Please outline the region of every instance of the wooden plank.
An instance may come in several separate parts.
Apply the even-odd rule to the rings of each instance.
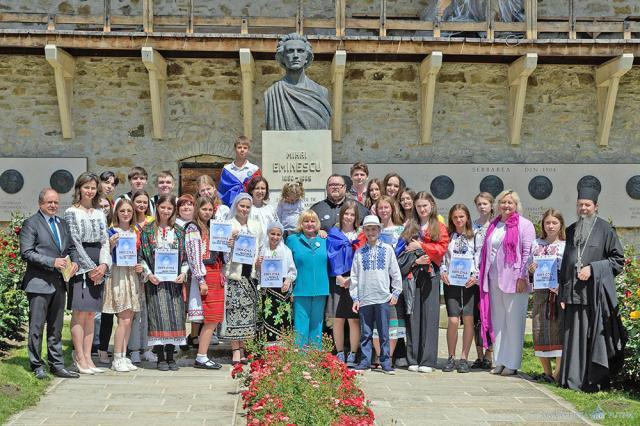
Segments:
[[[248,20],[247,18],[242,18],[241,23],[241,28],[240,33],[243,34],[247,34],[249,33]]]
[[[296,24],[296,32],[301,35],[305,34],[304,33],[304,0],[297,0]]]
[[[494,0],[486,0],[486,40],[493,40],[495,35],[494,30],[494,23],[495,23],[493,10],[494,10],[493,3],[494,5]]]
[[[167,68],[166,62],[160,53],[151,47],[142,47],[141,52],[142,60],[149,73],[150,93],[152,111],[153,131],[153,137],[157,139],[164,139],[164,111],[166,103],[166,90]]]
[[[435,5],[435,14],[433,22],[433,38],[440,38],[441,34],[441,28],[443,12],[443,7],[440,0],[436,0]]]
[[[379,36],[382,37],[386,37],[386,0],[380,0],[380,7],[379,28]]]
[[[494,31],[498,32],[502,31],[511,32],[521,32],[526,34],[527,30],[527,22],[504,22],[496,21],[493,23],[494,27]]]
[[[547,21],[538,21],[538,33],[553,32],[561,32],[569,33],[571,29],[569,21],[559,22]]]
[[[111,0],[104,0],[104,12],[103,31],[106,32],[110,32],[111,30]]]
[[[528,53],[512,63],[509,67],[508,72],[509,92],[509,138],[512,145],[519,145],[521,137],[521,128],[522,124],[528,79],[531,74],[535,69],[537,65],[538,56],[533,53]]]
[[[335,19],[336,37],[344,37],[346,32],[346,27],[347,23],[346,18],[346,0],[335,0]]]
[[[462,32],[467,32],[486,31],[487,26],[487,22],[449,22],[445,21],[439,23],[439,27],[441,31]]]
[[[140,26],[143,25],[143,21],[142,16],[134,16],[116,15],[112,15],[111,18],[112,25]]]
[[[194,21],[193,4],[193,0],[188,0],[187,9],[187,24],[186,33],[189,34],[193,34],[194,30]]]
[[[309,36],[315,54],[333,55],[337,49],[346,50],[351,55],[387,55],[392,58],[399,58],[405,55],[422,55],[431,51],[440,51],[445,55],[468,56],[483,56],[490,61],[504,62],[504,57],[511,58],[534,52],[539,56],[560,57],[573,57],[577,63],[582,58],[611,58],[627,52],[640,57],[640,40],[626,40],[622,43],[618,40],[608,41],[551,39],[547,40],[539,39],[534,42],[523,40],[514,45],[477,39],[453,39],[437,40],[403,37],[389,37],[385,38],[369,37],[364,38],[350,37],[341,38]],[[272,55],[278,39],[278,35],[267,35],[247,37],[239,34],[196,34],[187,36],[184,32],[167,34],[117,31],[107,33],[92,31],[60,31],[5,29],[0,29],[0,45],[6,48],[43,48],[47,44],[55,44],[62,48],[102,51],[140,50],[145,45],[164,52],[176,51],[185,52],[210,52],[227,53],[231,56],[237,55],[240,48],[249,48],[253,54],[262,53]]]
[[[13,23],[37,23],[46,24],[49,18],[49,14],[43,13],[9,13],[5,12],[0,14],[0,22]]]
[[[332,103],[332,137],[333,141],[342,141],[343,90],[344,78],[347,52],[343,50],[337,50],[334,55],[331,66],[331,80],[333,84]]]
[[[576,22],[576,32],[604,33],[612,33],[616,32],[623,33],[624,31],[624,22]]]
[[[420,112],[421,144],[432,144],[432,129],[436,79],[442,65],[442,52],[435,51],[428,55],[421,63],[419,72],[420,78]]]
[[[577,38],[576,27],[575,4],[575,0],[569,0],[569,39],[575,39]]]
[[[624,74],[630,70],[633,64],[634,56],[630,54],[624,54],[603,64],[596,68],[595,77],[596,83],[597,107],[599,118],[597,141],[600,146],[607,146],[608,144],[620,79]]]
[[[253,87],[256,73],[255,68],[255,64],[251,50],[242,47],[239,51],[240,64],[242,79],[242,95],[243,117],[243,125],[244,135],[251,139],[252,139],[253,129]]]
[[[431,21],[417,21],[401,20],[387,19],[386,26],[387,30],[402,30],[425,31],[432,31],[434,28],[434,23]]]
[[[346,18],[346,28],[353,29],[366,29],[379,30],[379,19],[362,19]]]
[[[73,83],[75,72],[75,60],[72,56],[62,49],[53,44],[49,44],[45,46],[45,57],[48,63],[53,67],[61,126],[63,138],[69,139],[74,137],[74,133],[72,123],[71,104],[73,92]]]
[[[326,29],[335,28],[335,19],[329,19],[315,18],[313,19],[305,19],[305,26],[308,28],[324,28]]]
[[[154,13],[153,0],[143,0],[143,29],[145,33],[149,33],[154,31]]]
[[[537,0],[525,0],[525,10],[527,27],[526,36],[527,39],[537,39],[537,24],[538,20],[537,13]]]

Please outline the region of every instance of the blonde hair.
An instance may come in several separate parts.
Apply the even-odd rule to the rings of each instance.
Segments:
[[[498,194],[496,198],[496,204],[499,206],[503,198],[507,197],[505,196],[510,196],[516,204],[516,209],[519,214],[522,214],[523,210],[522,204],[519,196],[516,191],[515,191],[511,189],[507,189]]]
[[[238,137],[234,143],[234,148],[238,146],[239,145],[245,145],[250,148],[251,144],[251,140],[246,136],[243,135],[239,136]]]
[[[285,183],[282,189],[281,195],[281,199],[284,203],[291,195],[294,195],[300,199],[304,197],[304,189],[303,184],[300,180],[295,182],[291,182]]]
[[[202,185],[208,185],[214,188],[214,194],[212,198],[214,209],[218,209],[218,206],[222,204],[222,201],[220,200],[218,192],[214,181],[211,176],[207,175],[201,175],[196,178],[195,184],[196,182],[196,202],[201,197],[199,191],[199,187]]]
[[[311,210],[307,210],[300,214],[296,228],[297,233],[303,232],[303,223],[309,219],[313,219],[316,223],[316,232],[320,231],[321,225],[320,220],[318,216],[315,211]]]

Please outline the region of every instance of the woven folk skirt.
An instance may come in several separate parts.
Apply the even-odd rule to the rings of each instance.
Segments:
[[[161,282],[157,285],[147,282],[145,288],[148,316],[148,346],[172,344],[175,345],[183,345],[186,341],[186,332],[185,328],[186,320],[186,308],[182,290],[183,286],[174,282]]]
[[[533,295],[532,326],[534,347],[535,355],[539,357],[558,357],[562,355],[563,337],[561,328],[562,324],[560,318],[560,314],[561,310],[558,298],[554,293],[546,289],[540,289],[534,291]]]

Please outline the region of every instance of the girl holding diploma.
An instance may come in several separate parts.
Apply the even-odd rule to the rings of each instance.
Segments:
[[[256,269],[260,271],[265,259],[276,258],[281,259],[282,263],[283,280],[280,288],[262,286],[264,330],[268,342],[275,342],[283,333],[291,328],[292,318],[291,298],[292,284],[295,280],[297,276],[297,272],[291,251],[284,243],[282,239],[284,231],[283,225],[277,221],[272,221],[267,226],[267,243],[262,246],[260,250],[260,255],[256,264]]]
[[[120,197],[116,202],[114,211],[115,221],[108,231],[110,244],[112,251],[112,263],[111,276],[105,281],[104,300],[102,313],[117,314],[118,322],[114,338],[114,358],[111,368],[117,372],[125,372],[138,370],[126,356],[126,350],[131,330],[134,312],[140,312],[140,288],[138,276],[143,270],[142,265],[136,262],[135,266],[118,266],[117,246],[121,235],[132,235],[134,240],[131,248],[137,258],[137,248],[139,241],[134,231],[134,207],[132,201]]]
[[[158,198],[155,222],[149,224],[142,229],[139,255],[143,269],[148,315],[148,343],[154,347],[154,352],[158,355],[157,368],[161,371],[175,371],[179,369],[174,359],[174,353],[175,345],[182,345],[186,342],[185,321],[185,302],[183,298],[183,288],[189,268],[186,259],[184,240],[184,232],[180,226],[175,224],[176,207],[176,198],[172,195],[163,195]],[[157,271],[155,262],[157,250],[167,250],[167,253],[177,254],[177,265],[162,265],[178,268],[178,274],[174,281],[162,281],[156,275]]]
[[[199,332],[198,351],[193,367],[204,369],[219,369],[223,366],[208,358],[207,353],[214,331],[223,318],[224,306],[224,282],[222,276],[222,255],[218,252],[210,252],[209,247],[209,232],[210,222],[216,211],[214,200],[206,196],[198,198],[195,209],[196,215],[195,220],[187,225],[187,234],[197,234],[197,238],[194,238],[191,244],[187,243],[186,247],[192,274],[192,278],[189,301],[193,300],[194,293],[198,295],[202,312],[203,324]]]
[[[224,274],[227,281],[225,287],[225,311],[221,336],[231,340],[232,354],[232,364],[247,363],[247,360],[243,353],[245,340],[253,338],[257,330],[259,298],[255,280],[254,264],[257,257],[258,247],[263,235],[263,230],[260,222],[249,218],[252,207],[252,197],[246,193],[240,193],[234,200],[230,212],[232,228],[232,233],[229,242],[232,252],[225,255],[226,263],[224,267]],[[241,233],[255,236],[254,259],[251,264],[233,262],[233,251],[235,243]]]
[[[470,368],[467,359],[474,336],[474,313],[475,305],[478,301],[479,293],[477,282],[479,255],[481,247],[480,237],[473,232],[469,209],[463,204],[456,204],[450,209],[448,218],[450,239],[447,252],[441,267],[441,275],[444,285],[444,294],[448,317],[447,335],[448,361],[442,372],[451,372],[456,368],[455,353],[457,344],[459,320],[462,315],[464,327],[461,358],[457,365],[457,372],[462,373],[468,373]],[[457,283],[451,282],[449,275],[450,269],[456,258],[465,258],[460,262],[471,263],[466,282],[461,286]]]
[[[539,359],[544,371],[543,381],[554,382],[558,380],[561,360],[563,339],[559,300],[557,296],[558,288],[536,288],[534,281],[532,325],[534,348],[535,354]],[[538,265],[536,260],[540,257],[555,257],[555,265],[557,272],[560,268],[565,247],[565,228],[563,216],[560,212],[554,209],[549,209],[543,215],[541,237],[533,242],[528,264],[528,269],[530,276],[534,274]],[[552,369],[550,360],[555,357],[556,361],[555,369]]]

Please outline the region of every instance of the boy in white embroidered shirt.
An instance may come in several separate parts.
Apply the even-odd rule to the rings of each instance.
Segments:
[[[366,371],[370,369],[372,354],[372,338],[374,326],[378,330],[381,348],[380,361],[384,374],[396,374],[391,364],[389,341],[389,305],[395,305],[402,290],[401,274],[393,248],[378,239],[382,226],[377,216],[371,215],[365,217],[363,224],[364,233],[367,239],[367,244],[355,252],[351,273],[350,294],[353,300],[353,311],[359,314],[361,329],[361,337],[360,342],[362,358],[356,369]],[[394,291],[389,291],[390,286]]]

